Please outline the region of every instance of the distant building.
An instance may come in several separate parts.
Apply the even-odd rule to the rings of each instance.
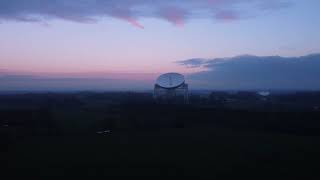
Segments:
[[[269,96],[272,94],[268,91],[260,91],[256,93],[261,97],[260,99],[264,101],[267,101]]]

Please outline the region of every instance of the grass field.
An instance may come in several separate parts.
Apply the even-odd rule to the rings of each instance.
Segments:
[[[243,178],[266,179],[278,178],[283,179],[319,179],[320,175],[318,163],[320,159],[320,112],[277,112],[234,110],[222,108],[205,107],[196,105],[183,106],[179,105],[160,105],[145,101],[137,103],[129,103],[98,100],[104,98],[95,97],[86,98],[70,95],[53,95],[49,98],[29,97],[10,99],[7,107],[2,106],[0,112],[1,128],[1,160],[5,166],[4,173],[10,180],[14,177],[47,179],[51,177],[90,178],[94,177],[127,176],[146,176],[179,177],[183,176],[206,177],[221,179],[234,179]],[[26,106],[24,101],[30,102],[30,106]]]

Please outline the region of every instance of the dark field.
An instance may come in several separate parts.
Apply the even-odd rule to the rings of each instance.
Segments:
[[[206,177],[221,179],[240,179],[244,178],[265,179],[320,179],[319,165],[320,159],[320,93],[312,92],[307,93],[279,94],[264,98],[258,96],[254,93],[246,92],[231,95],[223,92],[217,92],[206,96],[196,94],[191,96],[189,105],[168,104],[155,104],[150,93],[73,93],[57,94],[49,93],[0,95],[0,115],[1,159],[3,166],[3,176],[10,180],[15,177],[47,179],[51,177],[60,177],[81,178],[117,176],[183,176]]]

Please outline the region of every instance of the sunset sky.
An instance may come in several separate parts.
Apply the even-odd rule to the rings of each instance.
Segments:
[[[0,0],[0,75],[17,74],[24,75],[59,76],[59,78],[72,74],[77,77],[87,77],[138,80],[151,79],[161,73],[175,71],[191,75],[200,71],[212,71],[206,66],[190,67],[179,62],[195,58],[200,58],[204,61],[218,58],[235,57],[248,54],[263,57],[269,56],[298,57],[320,52],[320,20],[320,0],[162,0],[156,1],[144,0],[14,0]]]

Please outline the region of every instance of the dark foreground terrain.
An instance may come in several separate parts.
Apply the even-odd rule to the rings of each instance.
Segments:
[[[244,178],[265,179],[320,179],[320,112],[318,108],[320,95],[316,93],[281,95],[263,98],[245,93],[238,96],[214,93],[206,97],[198,95],[191,96],[189,105],[167,105],[154,103],[150,93],[77,93],[61,94],[43,93],[41,94],[22,94],[0,95],[0,113],[1,161],[4,166],[1,179],[12,179],[16,177],[38,179],[56,178],[60,177],[81,178],[117,176],[183,176],[206,177],[221,179],[240,179]]]

